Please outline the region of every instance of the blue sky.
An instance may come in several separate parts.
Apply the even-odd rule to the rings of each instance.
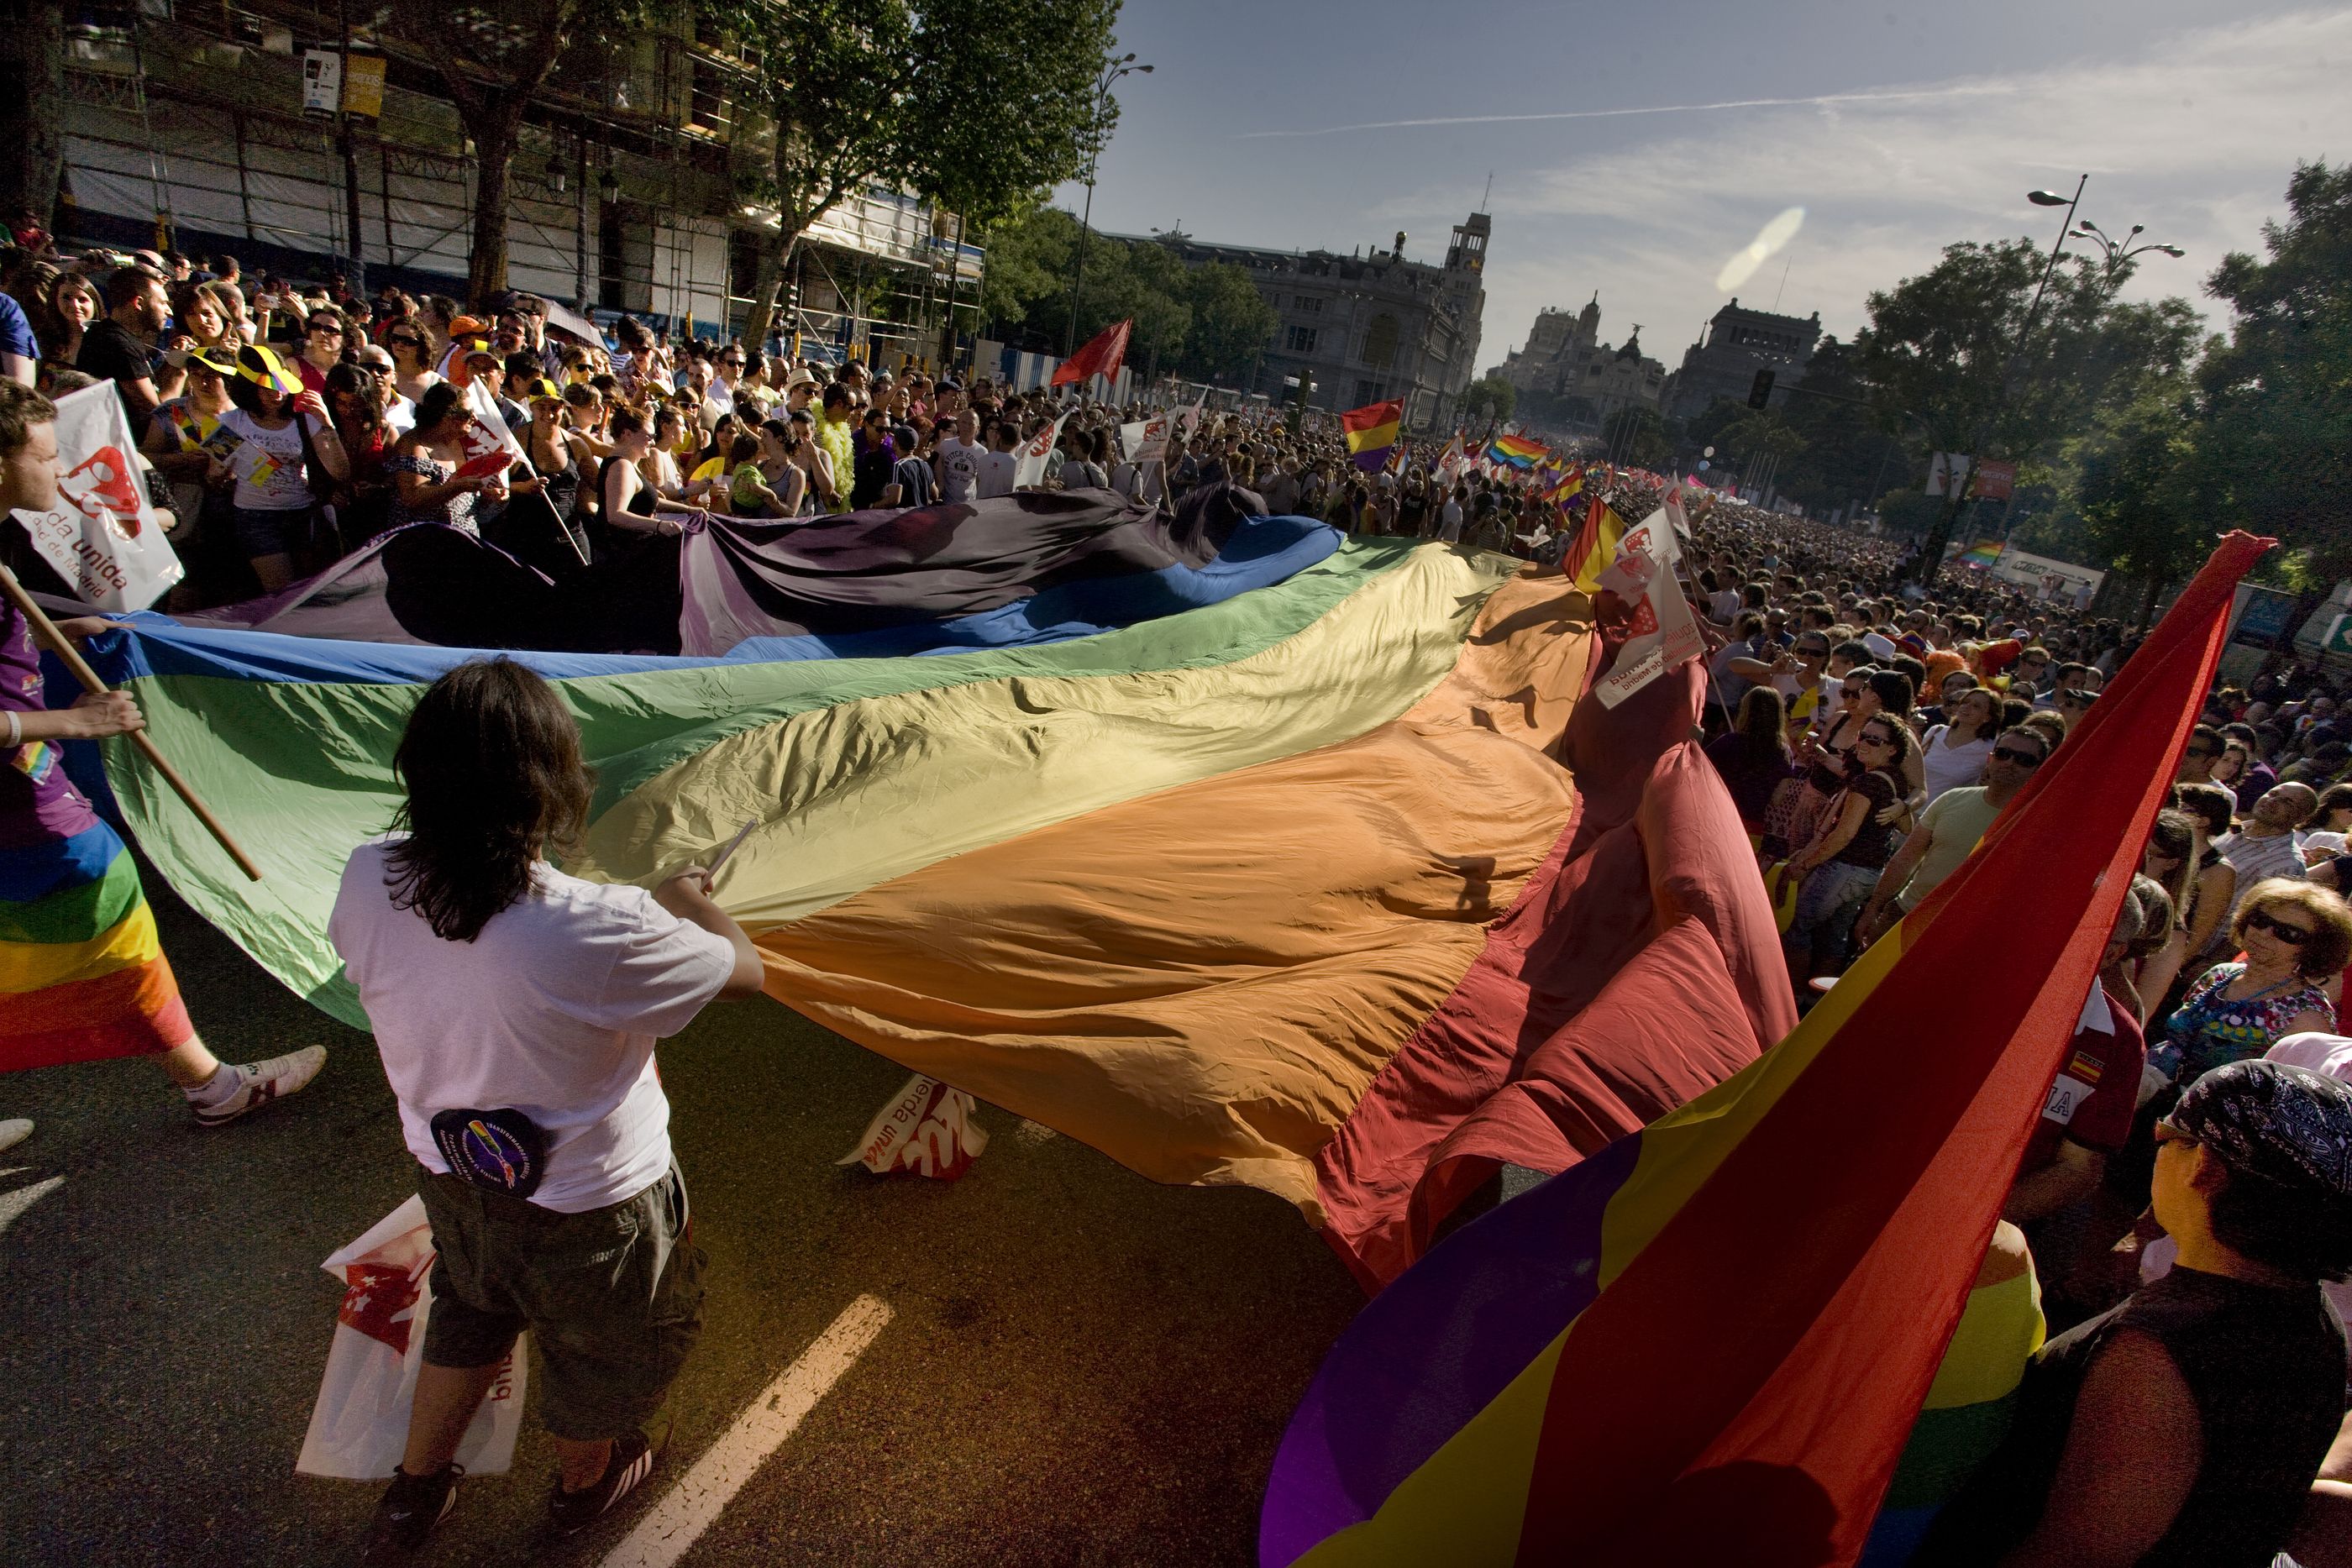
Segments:
[[[1600,6],[1502,0],[1126,1],[1118,41],[1157,69],[1119,84],[1122,120],[1103,162],[1092,209],[1098,226],[1135,235],[1175,225],[1207,240],[1345,251],[1409,231],[1408,256],[1433,261],[1495,172],[1482,369],[1521,343],[1540,306],[1579,306],[1598,288],[1610,341],[1640,322],[1644,349],[1672,366],[1725,297],[1714,283],[1725,261],[1785,207],[1808,209],[1797,237],[1734,291],[1748,304],[1809,314],[1843,337],[1864,321],[1866,292],[1927,266],[1951,239],[2056,235],[2058,214],[2027,205],[2023,192],[2092,176],[2082,211],[2113,234],[2139,223],[2189,258],[2147,257],[2131,294],[2201,296],[2201,280],[2226,250],[2256,248],[2297,159],[2352,160],[2352,11],[2240,1],[2227,11],[2211,0],[1984,0],[1922,6],[1908,0],[1658,0]]]

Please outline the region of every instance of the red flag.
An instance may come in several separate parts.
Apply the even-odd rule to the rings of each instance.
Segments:
[[[1132,326],[1131,319],[1115,323],[1084,345],[1056,369],[1049,382],[1050,387],[1083,382],[1097,374],[1115,379],[1122,365]]]

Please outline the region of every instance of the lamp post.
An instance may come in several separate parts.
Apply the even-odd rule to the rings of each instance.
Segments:
[[[1079,245],[1076,251],[1066,327],[1064,359],[1074,352],[1077,306],[1090,231],[1091,200],[1097,178],[1099,145],[1089,151],[1086,172],[1087,196]],[[1150,74],[1154,68],[1148,64],[1135,65],[1136,54],[1129,52],[1122,56],[1105,58],[1097,87],[1092,127],[1099,139],[1113,85],[1130,73]]]
[[[2151,242],[2134,244],[2138,235],[2145,232],[2145,225],[2135,225],[2121,241],[2111,238],[2088,219],[2080,221],[2071,232],[2069,237],[2089,240],[2100,246],[2104,254],[2104,272],[2112,282],[2124,267],[2140,255],[2152,252],[2180,259],[2186,253],[2182,248],[2168,244]]]

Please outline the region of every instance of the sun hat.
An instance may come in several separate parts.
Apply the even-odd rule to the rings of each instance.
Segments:
[[[299,395],[303,389],[300,381],[289,371],[276,353],[268,347],[260,345],[247,345],[239,350],[236,357],[237,373],[259,386],[278,391],[288,395]]]

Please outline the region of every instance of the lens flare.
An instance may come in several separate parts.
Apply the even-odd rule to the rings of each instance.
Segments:
[[[1754,240],[1734,254],[1726,263],[1716,278],[1717,289],[1727,292],[1746,281],[1762,263],[1791,241],[1802,226],[1806,210],[1801,206],[1792,206],[1778,214],[1764,225]]]

